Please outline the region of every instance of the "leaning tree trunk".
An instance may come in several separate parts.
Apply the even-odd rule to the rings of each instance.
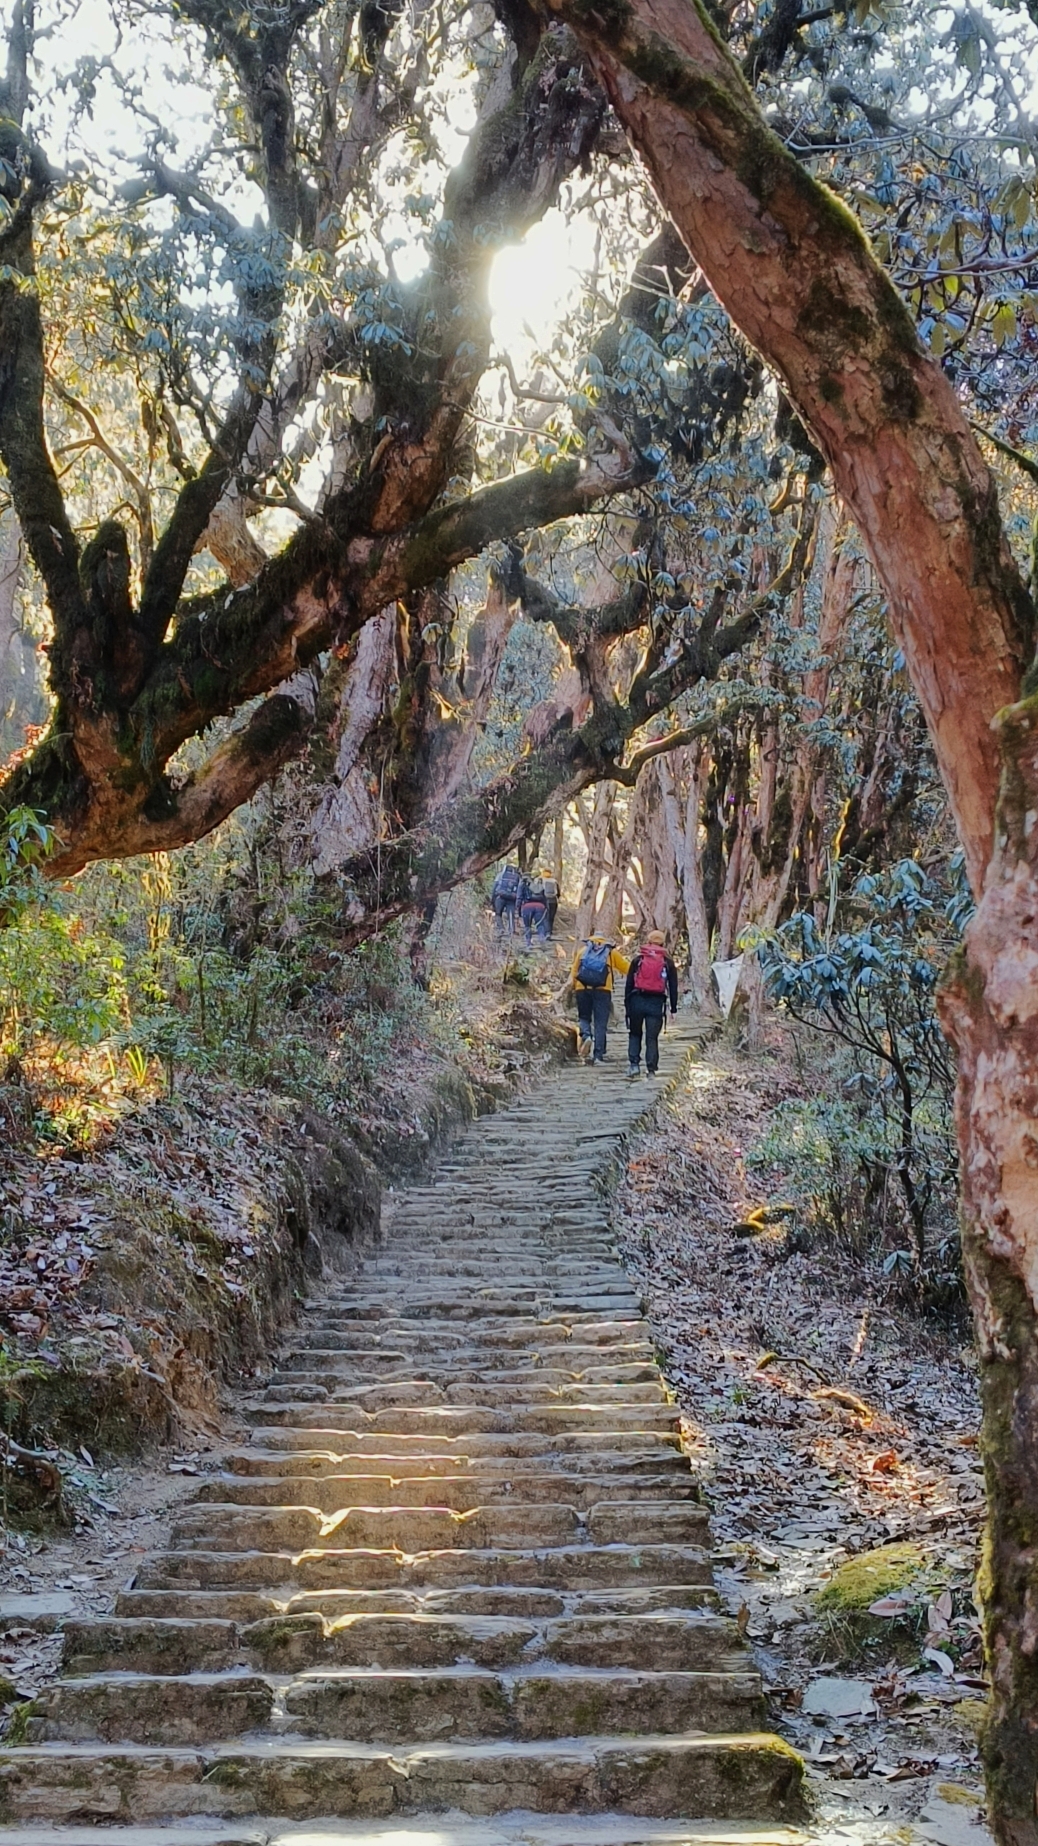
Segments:
[[[1004,762],[995,854],[980,904],[940,1000],[942,1020],[958,1051],[957,1119],[962,1161],[964,1267],[976,1321],[981,1365],[984,1458],[989,1514],[980,1584],[993,1693],[983,1743],[996,1831],[1005,1846],[1034,1846],[1038,1839],[1038,1392],[1038,820],[1038,693],[1000,713],[998,724]]]

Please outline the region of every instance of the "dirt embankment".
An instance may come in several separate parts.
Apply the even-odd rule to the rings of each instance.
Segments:
[[[347,1267],[379,1230],[382,1186],[416,1175],[461,1122],[496,1106],[544,1060],[566,1055],[572,1036],[530,999],[499,1001],[479,1020],[479,1053],[461,1036],[457,1061],[418,1044],[387,1073],[381,1100],[348,1124],[333,1123],[295,1100],[185,1076],[175,1096],[143,1100],[105,1125],[92,1150],[72,1158],[28,1133],[0,1159],[0,1421],[5,1505],[17,1517],[62,1517],[62,1484],[81,1449],[92,1459],[137,1455],[151,1443],[201,1440],[218,1425],[222,1390],[265,1369],[283,1328],[321,1269]],[[25,1110],[27,1099],[0,1086],[0,1109]],[[36,1457],[18,1456],[17,1445],[37,1451]]]

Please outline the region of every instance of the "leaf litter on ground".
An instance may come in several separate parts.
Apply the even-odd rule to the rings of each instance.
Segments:
[[[933,1846],[963,1846],[962,1815],[969,1813],[969,1846],[989,1846],[975,1734],[985,1687],[979,1624],[971,1596],[984,1498],[976,1446],[979,1417],[975,1361],[960,1329],[918,1316],[895,1300],[880,1259],[830,1247],[803,1250],[789,1238],[786,1214],[763,1212],[744,1157],[763,1136],[779,1101],[802,1092],[789,1039],[776,1028],[751,1059],[718,1040],[706,1048],[632,1149],[614,1207],[622,1254],[647,1297],[654,1334],[684,1419],[686,1446],[712,1513],[718,1582],[760,1665],[774,1725],[805,1753],[821,1819],[870,1840],[925,1838]],[[903,1586],[880,1582],[850,1620],[816,1601],[844,1564],[874,1552],[919,1561]]]

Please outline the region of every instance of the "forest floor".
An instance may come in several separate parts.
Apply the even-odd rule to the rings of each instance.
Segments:
[[[746,1161],[782,1098],[804,1093],[788,1038],[777,1033],[751,1060],[716,1039],[658,1110],[654,1127],[634,1146],[615,1207],[625,1259],[648,1296],[650,1315],[712,1513],[723,1591],[756,1651],[775,1726],[806,1755],[825,1836],[902,1842],[921,1837],[939,1846],[989,1846],[975,1734],[984,1692],[979,1629],[972,1594],[983,1501],[975,1362],[963,1331],[923,1318],[898,1303],[878,1263],[829,1248],[794,1249],[782,1224],[748,1235],[747,1214],[762,1200]]]

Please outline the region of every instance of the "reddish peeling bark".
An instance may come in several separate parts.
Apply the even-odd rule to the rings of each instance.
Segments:
[[[1033,613],[1002,533],[994,483],[944,373],[920,348],[910,317],[851,215],[807,173],[763,122],[752,93],[697,0],[610,0],[597,11],[591,0],[551,0],[552,9],[570,21],[685,241],[736,324],[775,369],[832,468],[834,479],[870,550],[885,589],[894,626],[929,725],[975,889],[979,891],[991,848],[999,764],[989,721],[1016,697],[1033,642]]]
[[[965,947],[942,996],[942,1021],[959,1054],[957,1113],[962,1162],[964,1266],[977,1327],[984,1408],[983,1447],[990,1509],[980,1587],[993,1692],[984,1740],[987,1775],[997,1833],[1004,1846],[1035,1846],[1038,1841],[1038,1453],[1038,854],[1038,695],[1001,713],[998,725],[1004,767],[995,852],[980,905],[967,931]]]

